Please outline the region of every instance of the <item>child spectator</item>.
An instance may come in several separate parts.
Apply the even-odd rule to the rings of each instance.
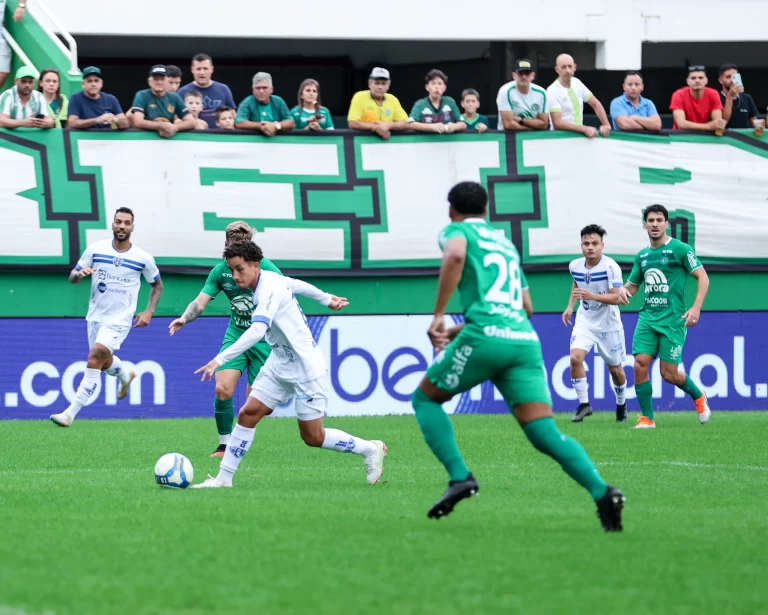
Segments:
[[[454,99],[443,95],[447,88],[447,76],[441,71],[434,69],[427,73],[425,80],[425,86],[428,96],[415,102],[408,119],[409,123],[408,129],[424,132],[449,133],[466,130],[467,125],[461,120],[461,114]]]
[[[235,130],[235,111],[232,107],[226,106],[221,106],[216,109],[216,125],[219,129],[226,130]]]
[[[208,123],[204,120],[200,119],[200,114],[203,109],[203,99],[201,94],[195,90],[186,91],[184,98],[184,104],[196,121],[195,130],[204,130],[208,129]],[[176,124],[180,124],[183,120],[177,117],[175,121]]]
[[[479,94],[475,89],[469,88],[463,91],[461,97],[461,106],[464,112],[461,116],[461,120],[466,124],[468,130],[474,130],[479,133],[483,133],[488,130],[489,120],[485,115],[478,114],[477,112],[480,105]]]
[[[321,106],[319,83],[313,79],[305,79],[300,85],[298,92],[298,105],[291,109],[291,113],[295,121],[295,126],[297,129],[318,131],[321,130],[333,130],[334,127],[330,113],[327,108]]]

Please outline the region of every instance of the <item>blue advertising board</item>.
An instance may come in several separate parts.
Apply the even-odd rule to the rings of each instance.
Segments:
[[[308,322],[329,366],[329,416],[405,414],[411,412],[410,396],[434,356],[425,333],[431,319],[427,316],[311,316]],[[167,336],[170,318],[155,318],[147,328],[132,330],[119,353],[124,362],[130,362],[139,375],[126,399],[117,402],[115,378],[104,375],[97,392],[79,416],[83,418],[157,418],[213,416],[214,385],[202,382],[192,372],[209,361],[218,351],[228,318],[200,318],[172,337]],[[41,419],[64,409],[73,397],[84,369],[88,350],[85,320],[77,319],[0,319],[4,364],[0,377],[0,419]],[[764,313],[704,313],[700,323],[690,331],[683,355],[685,369],[707,392],[713,410],[768,410],[768,314]],[[559,315],[543,314],[532,318],[543,344],[546,369],[556,411],[572,411],[578,403],[570,382],[568,350],[570,331],[563,326]],[[444,406],[449,413],[498,413],[508,411],[493,385],[485,384],[454,398]],[[590,354],[587,360],[590,399],[596,409],[613,410],[614,402],[609,373],[598,354]],[[657,361],[652,370],[655,407],[660,410],[692,410],[693,404],[683,393],[661,379]],[[632,356],[626,360],[629,408],[638,409],[633,386]],[[634,313],[623,317],[629,349],[636,318]],[[234,396],[237,406],[245,400],[245,378]],[[275,415],[292,415],[290,403]]]

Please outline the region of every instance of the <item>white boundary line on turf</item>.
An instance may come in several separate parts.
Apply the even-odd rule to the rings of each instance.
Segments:
[[[24,609],[11,607],[0,605],[0,615],[54,615],[56,614],[52,611],[47,610],[39,613],[37,612],[31,612]]]
[[[768,466],[745,465],[731,464],[713,464],[699,463],[680,461],[629,461],[625,462],[617,461],[607,461],[603,462],[596,462],[596,465],[601,466],[615,465],[619,466],[624,465],[653,466],[657,465],[709,469],[726,469],[748,471],[768,471]]]

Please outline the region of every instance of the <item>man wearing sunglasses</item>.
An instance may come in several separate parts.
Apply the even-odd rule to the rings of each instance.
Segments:
[[[704,66],[688,66],[687,87],[681,88],[673,93],[670,105],[673,115],[674,123],[673,128],[679,130],[716,131],[720,131],[725,128],[726,122],[723,118],[723,107],[719,94],[715,89],[706,87],[708,82]]]

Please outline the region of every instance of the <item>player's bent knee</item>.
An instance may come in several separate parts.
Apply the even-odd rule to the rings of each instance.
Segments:
[[[234,394],[234,387],[233,387],[227,383],[217,383],[215,389],[215,394],[216,398],[223,401],[228,400],[232,398]]]
[[[110,351],[105,347],[96,344],[90,351],[87,362],[87,367],[91,369],[102,369],[110,359],[111,355]]]

